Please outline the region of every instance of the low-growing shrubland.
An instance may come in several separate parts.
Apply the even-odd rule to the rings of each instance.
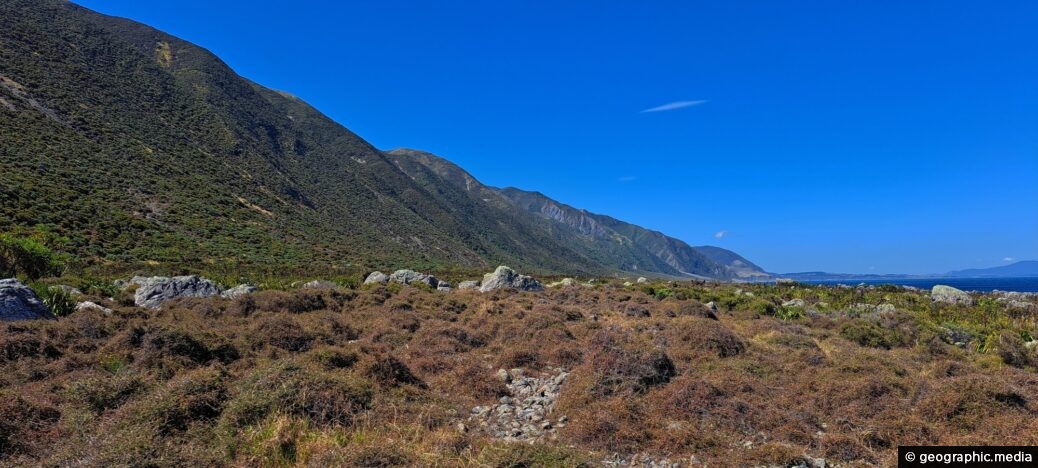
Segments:
[[[262,291],[232,299],[176,299],[153,311],[134,307],[102,281],[90,280],[84,297],[115,310],[109,314],[95,308],[73,311],[55,321],[0,323],[0,465],[109,465],[584,466],[633,457],[718,466],[787,465],[810,456],[835,464],[893,464],[898,444],[1038,444],[1038,349],[1038,308],[1009,310],[992,297],[982,295],[974,306],[931,303],[925,293],[893,287],[874,288],[656,283],[624,287],[618,281],[553,289],[539,293],[454,291],[449,293],[409,287],[367,286],[357,288]],[[531,443],[502,440],[471,425],[469,411],[512,395],[498,369],[517,369],[533,375],[569,372],[550,413],[554,433]]]

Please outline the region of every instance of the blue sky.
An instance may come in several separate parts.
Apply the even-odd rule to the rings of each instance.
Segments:
[[[340,2],[304,0],[289,2],[82,0],[81,4],[101,12],[141,21],[210,49],[242,75],[267,86],[296,94],[380,148],[408,147],[433,151],[459,164],[487,184],[540,191],[565,203],[656,229],[695,245],[713,244],[734,250],[773,272],[820,271],[876,273],[927,273],[1004,264],[1013,259],[1038,259],[1038,26],[1038,1],[657,1]]]

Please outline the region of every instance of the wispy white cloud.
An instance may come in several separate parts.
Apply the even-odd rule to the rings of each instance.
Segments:
[[[683,101],[677,101],[646,109],[641,111],[641,113],[647,113],[667,111],[680,109],[699,105],[709,102],[706,100],[685,100]]]
[[[1010,257],[1008,256],[1003,258],[1003,261],[1007,262],[1011,262],[1015,260],[1013,257]]]
[[[631,182],[638,179],[637,178],[636,176],[622,176],[617,179],[618,182],[626,183],[627,182]]]
[[[729,235],[728,231],[724,230],[720,230],[713,235],[717,239],[722,239],[727,236]]]

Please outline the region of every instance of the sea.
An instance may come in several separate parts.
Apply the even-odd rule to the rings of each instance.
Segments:
[[[1005,278],[909,278],[899,279],[891,278],[877,279],[873,278],[865,279],[816,280],[798,280],[798,282],[809,284],[815,284],[834,285],[841,284],[853,286],[863,283],[869,285],[891,284],[903,286],[910,286],[922,289],[930,289],[935,285],[947,285],[965,291],[989,292],[994,290],[1024,292],[1038,292],[1038,277],[1009,277]]]

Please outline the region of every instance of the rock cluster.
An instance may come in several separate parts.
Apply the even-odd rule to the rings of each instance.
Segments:
[[[673,460],[663,457],[657,457],[647,454],[635,454],[625,456],[615,453],[610,456],[602,460],[602,466],[609,467],[628,467],[651,468],[679,468],[700,464],[693,456],[686,460]]]
[[[157,308],[165,301],[180,297],[211,297],[221,294],[220,288],[212,281],[193,275],[188,276],[166,277],[134,277],[129,283],[139,285],[134,297],[136,306],[150,308]]]
[[[303,284],[302,286],[303,288],[324,289],[334,289],[339,287],[339,285],[333,282],[322,280],[315,280]]]
[[[803,299],[796,298],[791,300],[783,302],[782,307],[790,307],[803,308],[807,305]]]
[[[896,312],[896,308],[893,304],[885,303],[877,305],[864,303],[856,303],[851,305],[849,309],[851,316],[860,316],[864,317],[871,316],[877,316]]]
[[[568,418],[564,415],[553,419],[549,417],[559,393],[561,386],[568,374],[564,369],[555,369],[557,373],[538,377],[526,376],[522,369],[513,369],[509,372],[501,368],[496,375],[506,383],[511,396],[502,396],[497,404],[472,408],[468,421],[473,430],[481,431],[491,436],[509,441],[523,441],[530,442],[547,438],[554,439],[558,428],[565,427]]]
[[[501,289],[513,288],[523,291],[543,291],[543,287],[539,281],[527,275],[520,275],[510,268],[506,266],[499,266],[494,272],[484,275],[480,288],[481,293]]]
[[[259,289],[255,286],[247,284],[243,284],[223,291],[220,296],[225,298],[232,299],[255,292]]]
[[[963,291],[953,287],[944,285],[934,285],[931,291],[931,298],[933,302],[939,302],[953,304],[958,304],[970,306],[974,303],[973,298]]]
[[[421,283],[427,285],[431,288],[443,291],[449,291],[452,285],[448,282],[439,280],[436,277],[411,270],[405,269],[400,269],[388,275],[379,271],[375,271],[368,275],[363,284],[385,284],[391,282],[407,285],[412,285]]]
[[[547,287],[551,288],[562,287],[566,287],[575,286],[579,284],[574,278],[567,277],[559,281],[548,284]]]
[[[16,279],[0,279],[0,320],[4,321],[50,319],[55,319],[54,315],[33,290]]]
[[[1005,305],[1007,309],[1013,309],[1027,311],[1034,311],[1038,310],[1038,305],[1027,300],[1038,296],[1038,293],[1018,292],[994,290],[990,293],[997,297],[996,302]]]
[[[615,453],[601,461],[602,466],[609,467],[667,468],[679,468],[691,466],[700,466],[705,464],[694,456],[680,459],[671,459],[642,453],[624,456]],[[817,458],[806,455],[794,460],[783,466],[794,468],[828,468],[832,466],[823,458]]]

